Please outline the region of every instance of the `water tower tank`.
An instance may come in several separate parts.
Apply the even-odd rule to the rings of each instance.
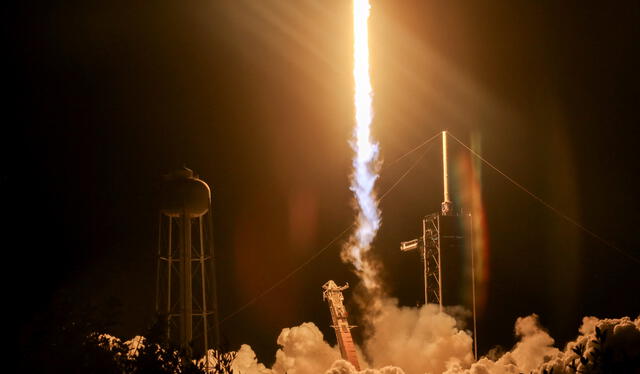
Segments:
[[[192,170],[184,167],[165,176],[162,191],[162,213],[171,217],[177,217],[183,215],[193,218],[203,216],[208,210],[210,205],[211,195],[209,186],[203,181],[195,176]]]

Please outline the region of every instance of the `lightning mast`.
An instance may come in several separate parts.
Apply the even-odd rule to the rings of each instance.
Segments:
[[[349,325],[347,318],[347,312],[343,304],[344,297],[341,292],[349,287],[348,283],[343,286],[338,286],[334,281],[330,280],[322,286],[323,290],[323,299],[328,301],[333,324],[332,326],[335,330],[336,336],[341,353],[343,359],[350,362],[359,372],[360,368],[356,353],[355,346],[350,331],[354,326]]]

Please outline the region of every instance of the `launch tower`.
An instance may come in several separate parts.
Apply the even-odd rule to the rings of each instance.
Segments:
[[[162,204],[159,216],[159,232],[156,289],[156,312],[166,319],[168,325],[167,332],[169,340],[195,355],[203,355],[211,348],[219,346],[219,340],[215,267],[211,221],[211,193],[208,185],[197,177],[192,170],[185,167],[165,176],[162,191]]]
[[[332,326],[335,330],[336,336],[341,353],[343,359],[350,362],[359,372],[360,368],[350,330],[353,326],[349,325],[347,318],[347,312],[343,304],[344,296],[343,298],[342,291],[348,288],[348,283],[339,287],[334,281],[330,280],[323,285],[323,299],[328,301],[333,324]]]
[[[424,269],[424,296],[425,304],[431,303],[439,305],[441,312],[444,305],[460,305],[472,311],[473,334],[474,340],[474,352],[477,359],[476,315],[475,306],[475,281],[474,256],[471,237],[472,233],[471,215],[461,212],[450,199],[448,181],[447,133],[443,130],[442,138],[443,187],[444,197],[440,212],[427,215],[422,221],[422,237],[400,243],[401,252],[417,250],[421,253]]]

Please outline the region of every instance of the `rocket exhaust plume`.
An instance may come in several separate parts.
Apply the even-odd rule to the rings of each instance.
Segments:
[[[378,176],[379,163],[378,158],[378,144],[372,141],[370,127],[373,118],[372,101],[372,88],[369,73],[368,24],[370,5],[368,0],[353,0],[354,42],[354,66],[353,71],[355,90],[354,100],[355,108],[355,129],[351,145],[355,153],[353,164],[354,168],[350,188],[354,193],[357,216],[355,224],[355,229],[341,254],[342,260],[352,264],[366,289],[370,291],[379,289],[376,267],[366,256],[368,251],[380,225],[380,216],[374,186]]]

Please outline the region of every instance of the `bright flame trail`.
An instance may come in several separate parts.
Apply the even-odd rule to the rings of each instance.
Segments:
[[[353,71],[355,87],[355,98],[354,96],[356,126],[354,132],[354,138],[351,143],[355,153],[353,163],[354,169],[350,188],[354,193],[357,205],[357,216],[355,224],[356,228],[342,254],[342,260],[352,263],[367,289],[374,289],[378,287],[376,267],[363,255],[370,250],[372,242],[380,225],[380,214],[377,204],[374,188],[375,182],[378,177],[378,145],[371,140],[370,126],[373,118],[372,101],[372,89],[369,74],[368,23],[370,5],[368,0],[354,0],[353,6],[354,36],[354,67]]]

